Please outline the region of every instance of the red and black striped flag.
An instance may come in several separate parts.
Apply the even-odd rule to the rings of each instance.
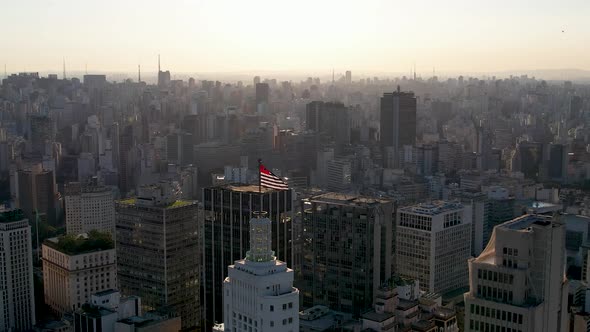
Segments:
[[[288,184],[282,179],[274,174],[269,170],[259,161],[259,168],[260,184],[261,186],[278,190],[288,190]]]

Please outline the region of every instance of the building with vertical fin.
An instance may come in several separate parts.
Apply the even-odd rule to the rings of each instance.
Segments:
[[[141,297],[143,306],[151,309],[169,305],[181,318],[183,328],[199,327],[201,322],[200,287],[201,248],[199,240],[199,223],[197,202],[178,199],[179,187],[176,183],[162,182],[154,185],[141,186],[137,197],[116,202],[116,237],[117,269],[120,291],[125,295],[135,295]]]
[[[33,276],[31,229],[27,220],[21,209],[16,210],[0,211],[0,331],[27,331],[32,329],[36,322]]]
[[[464,294],[465,304],[465,331],[524,331],[547,332],[565,332],[568,319],[567,305],[568,289],[568,282],[565,276],[565,238],[566,226],[556,217],[537,215],[526,215],[501,224],[495,227],[489,243],[484,251],[476,258],[469,259],[469,292]]]
[[[299,331],[299,291],[293,287],[294,271],[287,267],[286,263],[277,259],[272,248],[272,221],[263,213],[254,213],[255,217],[250,220],[250,249],[247,253],[245,258],[237,261],[228,267],[228,275],[223,282],[224,292],[224,329],[229,332],[238,331],[248,332],[253,331]]]

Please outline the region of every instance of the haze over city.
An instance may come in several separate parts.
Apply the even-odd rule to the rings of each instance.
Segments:
[[[269,1],[146,1],[11,1],[3,0],[3,12],[10,12],[0,23],[0,29],[19,33],[3,33],[0,40],[3,50],[0,59],[11,72],[22,71],[60,72],[63,57],[70,72],[120,72],[133,73],[139,63],[145,72],[156,72],[156,54],[162,54],[163,64],[175,73],[230,73],[254,70],[278,72],[293,75],[308,72],[330,73],[333,67],[342,72],[347,69],[370,75],[386,73],[408,73],[415,63],[420,74],[429,76],[434,69],[441,75],[455,74],[524,73],[535,70],[575,69],[589,70],[590,47],[587,37],[590,33],[587,16],[590,11],[590,2],[581,0],[560,2],[543,0],[481,2],[477,1],[317,1],[305,0],[293,2]],[[573,72],[574,76],[590,75]]]

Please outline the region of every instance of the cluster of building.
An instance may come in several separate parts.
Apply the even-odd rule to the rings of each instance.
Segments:
[[[0,331],[255,331],[509,331],[585,331],[590,324],[590,213],[587,209],[590,156],[588,131],[590,88],[569,82],[554,84],[523,76],[503,79],[449,78],[352,79],[351,71],[326,83],[315,77],[298,83],[255,77],[251,84],[171,79],[170,72],[159,70],[157,85],[139,81],[108,82],[105,75],[85,75],[82,80],[22,73],[5,77],[0,88],[0,203],[6,205],[0,213],[2,285]],[[258,165],[261,158],[271,171],[290,185],[287,191],[260,186]]]

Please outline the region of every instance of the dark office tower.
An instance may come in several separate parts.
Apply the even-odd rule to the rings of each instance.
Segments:
[[[567,177],[568,151],[567,146],[560,144],[550,144],[548,148],[549,148],[548,173],[550,180],[560,182],[564,182]]]
[[[207,114],[192,114],[185,116],[183,121],[181,124],[181,128],[188,133],[192,135],[193,144],[197,145],[206,142],[207,138]]]
[[[541,172],[541,168],[543,161],[543,144],[535,142],[521,142],[518,147],[518,158],[520,165],[520,171],[524,174],[525,178],[533,179],[537,179],[542,176]]]
[[[163,71],[161,70],[160,61],[160,56],[158,56],[158,87],[162,88],[167,87],[170,85],[171,78],[170,71]]]
[[[345,76],[345,80],[347,84],[350,84],[352,81],[351,71],[349,69],[347,72],[346,70]]]
[[[269,85],[266,83],[257,83],[255,87],[256,87],[256,104],[267,103],[268,105],[269,97]]]
[[[120,146],[119,125],[116,121],[111,127],[110,130],[110,134],[109,136],[111,140],[112,152],[113,160],[112,162],[114,166],[118,168],[119,167],[120,153]]]
[[[325,305],[332,309],[358,316],[371,308],[376,289],[385,281],[392,276],[394,261],[394,207],[391,201],[358,196],[333,193],[328,193],[303,200],[302,269],[302,280],[299,287],[302,298],[302,309],[317,305]]]
[[[51,225],[55,226],[57,221],[56,210],[56,198],[57,190],[53,171],[43,169],[41,164],[35,164],[29,168],[18,171],[18,203],[19,207],[24,213],[26,218],[34,221],[38,212],[40,219],[47,221]]]
[[[306,129],[312,130],[318,134],[324,136],[330,140],[334,140],[338,144],[350,144],[350,118],[349,109],[341,103],[337,103],[317,101],[314,101],[306,105]]]
[[[287,263],[290,268],[292,264],[292,226],[292,190],[280,191],[263,188],[261,194],[257,185],[227,185],[207,188],[203,189],[204,223],[204,283],[203,288],[205,295],[204,299],[205,317],[208,325],[223,321],[223,281],[227,275],[227,266],[246,254],[249,248],[249,222],[253,217],[255,211],[268,211],[268,217],[272,222],[272,247],[278,259]]]
[[[189,133],[183,132],[181,135],[181,157],[180,161],[182,166],[184,166],[195,163],[194,162],[193,158],[194,154],[194,146],[193,139],[194,141],[193,135]]]
[[[451,119],[452,115],[452,103],[449,101],[433,101],[432,104],[432,115],[436,120],[437,126],[437,130],[440,137],[444,137],[443,126]]]
[[[169,306],[181,317],[183,328],[199,327],[201,320],[200,292],[201,248],[199,241],[200,229],[197,202],[177,199],[178,188],[171,183],[163,182],[154,185],[140,187],[138,197],[116,202],[116,211],[117,215],[116,228],[117,276],[121,292],[126,295],[136,295],[140,297],[143,306],[154,308]]]
[[[181,157],[181,135],[178,133],[172,133],[167,135],[166,146],[167,157],[166,158],[169,163],[174,163],[179,164]]]
[[[52,119],[46,116],[36,115],[32,115],[30,118],[30,130],[29,134],[31,146],[31,152],[42,155],[46,152],[45,151],[46,143],[54,141],[56,133],[54,124]]]
[[[583,104],[583,99],[579,96],[572,96],[570,100],[569,111],[570,120],[571,119],[578,119],[582,116]]]
[[[119,145],[119,165],[118,169],[119,173],[119,188],[122,194],[126,194],[129,190],[133,189],[133,182],[131,178],[132,174],[130,172],[129,157],[129,153],[135,144],[134,143],[133,127],[130,124],[123,129],[123,131],[120,136]]]
[[[400,163],[400,154],[403,150],[403,146],[407,145],[414,146],[416,141],[416,107],[417,109],[416,98],[413,92],[401,92],[399,85],[397,91],[392,93],[385,93],[381,99],[380,135],[381,145],[384,155],[389,154],[393,160],[393,165],[383,165],[387,167],[399,167]],[[383,157],[386,162],[391,159]]]

